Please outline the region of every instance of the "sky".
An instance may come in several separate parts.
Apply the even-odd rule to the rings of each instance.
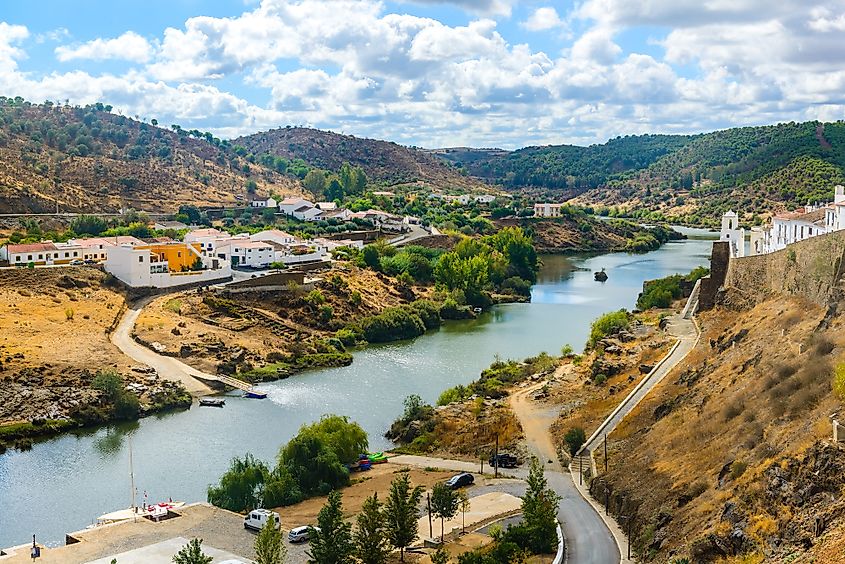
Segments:
[[[561,143],[590,144],[627,134],[704,132],[730,127],[792,121],[845,119],[845,0],[266,0],[85,0],[42,0],[38,2],[4,2],[0,12],[0,95],[21,96],[33,102],[108,103],[124,115],[210,131],[224,139],[291,124],[427,147],[466,146],[508,148]]]

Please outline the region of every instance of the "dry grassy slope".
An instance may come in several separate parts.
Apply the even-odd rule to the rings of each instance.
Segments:
[[[357,318],[378,313],[386,307],[398,305],[406,301],[397,289],[395,280],[379,273],[345,264],[337,266],[330,272],[321,275],[324,281],[317,286],[334,312],[333,319],[326,323],[320,322],[318,313],[303,300],[303,293],[293,296],[288,293],[276,292],[258,294],[246,293],[229,297],[237,306],[264,314],[253,318],[248,323],[214,310],[205,303],[202,296],[189,292],[159,298],[146,307],[139,317],[134,332],[145,341],[162,343],[169,351],[177,351],[186,343],[196,352],[183,360],[200,369],[215,372],[220,356],[216,350],[220,344],[227,350],[238,348],[246,350],[248,361],[258,366],[265,363],[267,352],[290,352],[298,331],[304,336],[325,337]],[[356,307],[349,299],[355,291],[361,293],[362,303]],[[338,275],[346,286],[338,287],[330,282],[334,275]],[[429,290],[422,288],[415,288],[416,297],[424,297]],[[266,319],[275,321],[287,329],[272,328]]]
[[[503,219],[494,221],[497,226],[519,226],[531,234],[537,252],[544,253],[597,250],[606,251],[624,250],[628,239],[643,231],[632,224],[627,223],[603,221],[587,217],[579,220],[567,217],[550,219],[527,218],[521,219]]]
[[[24,270],[0,270],[0,423],[69,412],[76,404],[97,401],[90,387],[90,375],[99,370],[111,368],[127,374],[132,361],[111,344],[106,331],[121,313],[125,301],[122,295],[102,285],[104,274],[97,269],[77,268]],[[73,319],[67,319],[72,309]]]
[[[831,368],[845,352],[844,320],[836,318],[825,333],[814,331],[825,314],[820,307],[795,298],[777,297],[744,312],[719,309],[700,316],[704,333],[698,346],[610,437],[610,482],[616,502],[623,496],[638,507],[635,540],[643,554],[662,562],[669,554],[691,554],[694,561],[708,561],[735,550],[766,555],[767,560],[778,561],[813,544],[812,518],[825,514],[831,529],[844,526],[845,506],[840,498],[845,479],[845,471],[829,474],[831,467],[845,468],[843,451],[810,448],[830,435],[829,415],[842,407],[831,391]]]
[[[85,110],[70,108],[48,108],[36,105],[23,108],[0,108],[9,115],[14,114],[12,124],[0,125],[0,213],[54,212],[58,197],[60,211],[95,212],[114,211],[127,207],[150,211],[173,212],[182,204],[212,206],[242,204],[247,197],[245,185],[249,178],[258,183],[258,194],[300,195],[301,189],[299,183],[256,164],[249,164],[250,172],[244,172],[241,167],[247,162],[228,151],[215,147],[206,141],[182,137],[171,131],[105,112],[95,112],[100,130],[112,129],[126,134],[126,142],[119,145],[103,136],[93,139],[98,151],[90,156],[73,156],[44,142],[37,127],[27,132],[21,132],[16,125],[48,123],[57,129],[81,124]],[[156,145],[168,145],[173,152],[169,159],[148,155],[130,160],[127,152],[142,133],[150,136]],[[135,186],[126,187],[121,179],[135,179]]]
[[[440,160],[427,152],[386,141],[362,138],[306,128],[291,127],[272,130],[235,139],[234,144],[243,146],[255,154],[267,153],[288,158],[299,158],[314,166],[328,170],[338,170],[344,162],[362,167],[370,180],[390,185],[406,184],[419,182],[438,188],[478,188],[488,192],[491,188],[478,180],[463,176]]]

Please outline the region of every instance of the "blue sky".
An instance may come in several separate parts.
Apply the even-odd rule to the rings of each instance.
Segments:
[[[590,144],[623,134],[697,132],[742,125],[813,119],[845,119],[845,51],[841,48],[845,25],[845,0],[779,0],[580,0],[576,2],[533,0],[427,0],[405,1],[348,0],[176,0],[71,2],[48,0],[36,4],[7,3],[0,14],[0,94],[36,100],[68,100],[77,105],[101,100],[127,115],[210,130],[227,138],[293,123],[428,147],[462,145],[509,148],[548,143]]]

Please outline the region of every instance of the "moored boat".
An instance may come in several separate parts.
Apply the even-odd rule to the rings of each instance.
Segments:
[[[225,400],[220,398],[200,398],[199,403],[200,406],[213,407],[225,407]]]
[[[256,399],[265,399],[268,395],[264,392],[260,392],[255,390],[244,391],[243,397],[247,398]]]

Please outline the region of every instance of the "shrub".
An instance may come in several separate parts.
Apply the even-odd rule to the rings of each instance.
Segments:
[[[468,388],[462,385],[458,385],[442,392],[438,398],[437,403],[438,406],[442,406],[462,401],[470,395]]]
[[[620,310],[602,315],[592,323],[590,335],[586,348],[591,348],[600,340],[609,335],[628,329],[630,325],[630,316],[626,309],[620,309]]]
[[[330,321],[333,317],[334,313],[333,307],[327,304],[320,306],[319,311],[320,315],[320,319],[322,322],[326,322]]]
[[[343,345],[348,346],[354,346],[359,340],[359,334],[349,328],[345,328],[337,331],[335,336]]]
[[[833,390],[840,400],[845,401],[845,363],[841,363],[835,369],[833,375],[833,382],[832,384]]]
[[[408,287],[413,286],[415,282],[414,278],[405,270],[397,275],[397,281],[400,285]]]
[[[440,308],[432,301],[423,299],[412,302],[409,307],[413,313],[420,317],[426,329],[433,329],[439,327],[441,323]]]
[[[425,331],[425,325],[420,317],[404,308],[386,308],[381,314],[365,318],[361,323],[362,332],[367,341],[374,343],[408,339],[422,335]]]
[[[503,292],[507,292],[515,295],[526,296],[531,296],[531,282],[523,279],[517,276],[513,276],[504,280],[500,287]]]
[[[319,289],[312,290],[304,299],[311,306],[315,307],[319,306],[325,303],[325,297]]]
[[[580,427],[576,427],[568,430],[564,436],[564,441],[567,446],[567,449],[570,455],[574,457],[586,441],[586,437],[584,429]]]
[[[362,302],[362,297],[361,293],[357,291],[354,291],[350,293],[349,297],[349,301],[353,306],[357,306],[361,304]]]

